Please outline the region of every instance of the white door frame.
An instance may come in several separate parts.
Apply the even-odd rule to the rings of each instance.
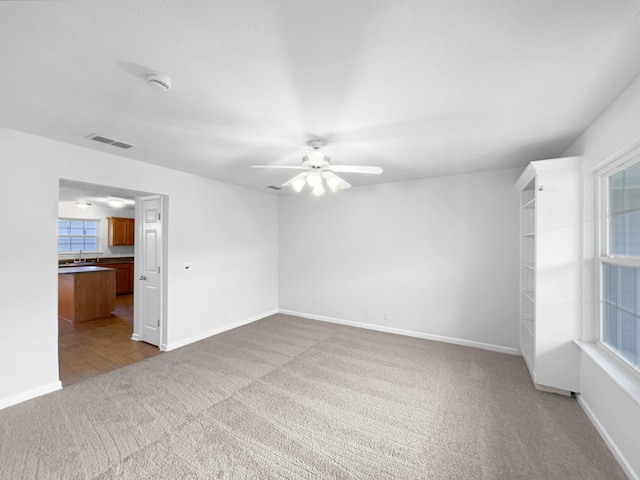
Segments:
[[[142,198],[157,197],[160,202],[160,209],[162,234],[161,249],[160,294],[160,342],[159,346],[160,350],[167,351],[167,307],[166,296],[167,274],[167,227],[168,223],[167,218],[167,212],[168,198],[163,195],[145,195],[143,196],[136,196],[135,211],[134,279],[134,316],[132,340],[141,341],[142,321],[142,315],[141,310],[142,302],[135,300],[140,298],[141,288],[141,283],[139,279],[142,269],[142,237],[143,227]]]

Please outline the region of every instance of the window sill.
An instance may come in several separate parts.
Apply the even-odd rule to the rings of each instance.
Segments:
[[[585,353],[613,379],[619,387],[629,395],[640,406],[640,374],[631,367],[618,358],[606,348],[597,343],[591,342],[575,341],[581,350]]]

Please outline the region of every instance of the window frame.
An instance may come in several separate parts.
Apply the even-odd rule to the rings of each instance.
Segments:
[[[87,238],[96,238],[96,248],[91,250],[80,249],[76,250],[63,251],[57,250],[58,255],[77,255],[81,250],[83,254],[88,253],[101,253],[101,220],[92,218],[58,217],[56,225],[56,235],[58,242],[61,237],[66,238],[78,237]],[[61,221],[78,222],[93,222],[96,226],[96,235],[85,235],[87,234],[79,235],[61,235],[59,232]]]
[[[596,204],[597,208],[595,225],[596,229],[596,256],[597,293],[596,298],[597,302],[598,336],[596,343],[604,348],[640,377],[640,365],[635,365],[620,352],[604,341],[604,309],[606,304],[605,293],[604,268],[605,264],[627,266],[640,269],[640,256],[610,255],[610,202],[609,179],[618,173],[640,163],[640,152],[634,149],[631,153],[620,157],[601,168],[596,173]],[[636,288],[636,296],[640,293],[640,289]],[[637,297],[636,302],[640,301]],[[637,330],[636,335],[640,334]]]

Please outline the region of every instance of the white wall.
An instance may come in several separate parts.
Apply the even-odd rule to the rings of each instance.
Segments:
[[[363,323],[387,330],[396,329],[425,336],[439,336],[508,348],[515,352],[518,346],[518,319],[519,196],[514,184],[521,170],[502,170],[493,172],[452,176],[355,188],[335,194],[328,193],[319,199],[307,193],[283,196],[280,203],[280,310],[351,322]],[[364,309],[371,310],[371,317],[365,318]],[[384,320],[385,311],[391,317]]]
[[[5,206],[0,214],[3,233],[0,237],[0,249],[3,267],[0,273],[0,408],[58,387],[57,332],[57,270],[56,227],[60,178],[168,195],[167,266],[168,345],[176,346],[243,321],[273,312],[277,309],[278,257],[278,198],[272,195],[111,155],[0,128],[0,201]],[[26,200],[30,209],[6,208]],[[184,262],[193,262],[193,271],[184,272]]]
[[[84,254],[82,258],[111,257],[134,257],[134,246],[109,246],[108,241],[108,222],[107,217],[134,218],[136,213],[133,209],[125,208],[118,209],[93,205],[86,208],[79,208],[75,203],[67,201],[61,201],[58,206],[58,216],[61,218],[71,218],[100,220],[100,254]],[[77,254],[59,254],[59,259],[77,258]]]
[[[596,215],[594,179],[593,171],[640,144],[640,78],[637,78],[576,141],[564,155],[583,155],[584,225],[583,270],[583,295],[584,341],[594,341],[598,338],[596,258]],[[640,397],[631,395],[629,391],[611,378],[617,372],[606,369],[583,351],[580,373],[580,400],[591,409],[590,413],[619,458],[626,459],[628,473],[640,479],[640,456],[637,449],[640,444]],[[640,387],[640,377],[637,373],[632,375]]]

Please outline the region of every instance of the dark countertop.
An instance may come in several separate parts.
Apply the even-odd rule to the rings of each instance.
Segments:
[[[91,266],[81,266],[77,267],[67,267],[59,268],[59,274],[68,274],[85,273],[92,272],[111,271],[115,271],[115,269],[111,268]]]
[[[69,267],[92,266],[107,266],[110,264],[125,264],[129,263],[133,265],[134,261],[133,257],[101,257],[97,262],[95,258],[90,260],[79,262],[69,261],[65,261],[59,262],[59,267]]]

